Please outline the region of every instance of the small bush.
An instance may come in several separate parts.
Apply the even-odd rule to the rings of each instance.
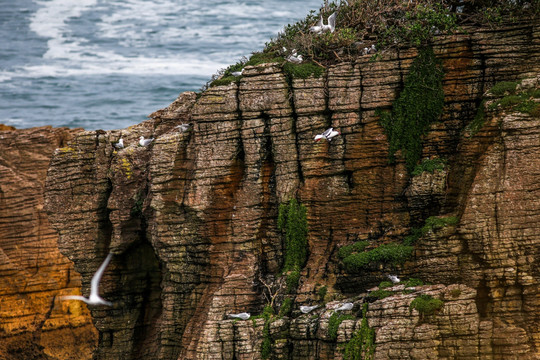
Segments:
[[[328,333],[329,337],[332,341],[337,339],[338,331],[340,324],[345,320],[354,320],[355,318],[354,316],[348,315],[341,315],[336,312],[334,312],[329,319],[328,326]]]
[[[380,289],[373,291],[370,293],[369,292],[369,297],[380,299],[383,299],[390,296],[394,294],[393,292],[388,290],[383,289]]]
[[[296,199],[292,199],[288,204],[280,204],[278,218],[278,228],[285,236],[285,258],[283,268],[283,273],[291,270],[298,271],[303,267],[307,258],[307,233],[308,229],[307,222],[307,212],[305,207],[297,202]]]
[[[415,278],[410,278],[404,283],[406,288],[411,287],[421,286],[424,285],[423,281],[419,279]]]
[[[238,80],[236,77],[232,76],[225,76],[221,78],[215,80],[210,83],[210,87],[221,86],[229,85],[230,84],[237,81]]]
[[[442,300],[434,298],[429,295],[420,295],[413,300],[410,305],[410,310],[414,309],[418,311],[422,315],[432,315],[444,305],[444,303]]]
[[[353,244],[341,247],[338,252],[338,255],[342,260],[353,253],[363,252],[365,248],[369,245],[369,241],[358,241]]]
[[[381,263],[397,265],[403,263],[412,256],[415,247],[394,243],[389,244],[384,244],[376,248],[366,252],[353,253],[343,259],[343,263],[347,271],[352,272],[358,272],[369,267],[369,263]]]
[[[460,296],[462,292],[460,289],[454,289],[450,291],[450,295],[454,298],[456,298]]]
[[[287,276],[286,280],[287,290],[288,293],[293,293],[296,288],[298,287],[300,276],[300,272],[299,270],[295,270],[290,272]]]
[[[316,78],[320,78],[325,69],[313,63],[305,62],[300,64],[296,64],[288,62],[283,65],[283,69],[286,74],[291,78],[298,78],[305,79],[312,76]]]
[[[421,174],[424,172],[434,173],[435,170],[444,170],[446,163],[443,159],[437,158],[433,158],[435,159],[426,159],[422,161],[422,163],[416,166],[412,173],[413,177]]]
[[[500,96],[507,94],[505,93],[511,94],[515,94],[515,91],[518,83],[516,82],[503,81],[496,84],[489,90],[493,95]]]

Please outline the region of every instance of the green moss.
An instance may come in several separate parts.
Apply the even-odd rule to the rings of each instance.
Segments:
[[[421,174],[424,172],[434,173],[434,171],[439,170],[444,170],[446,164],[445,160],[439,158],[436,158],[432,159],[426,159],[422,161],[422,163],[416,166],[412,173],[413,177]]]
[[[394,286],[392,285],[394,284],[390,281],[383,281],[378,285],[379,289],[384,289],[390,287]]]
[[[404,282],[406,288],[411,287],[421,286],[424,285],[423,281],[419,279],[415,278],[411,278]]]
[[[289,293],[293,293],[296,288],[298,287],[300,276],[300,271],[298,270],[294,270],[290,272],[289,273],[286,278],[287,292]]]
[[[496,84],[489,90],[493,95],[500,96],[504,95],[507,93],[511,94],[515,94],[515,91],[518,84],[518,82],[503,81]]]
[[[450,295],[454,298],[456,298],[460,296],[462,292],[460,289],[454,289],[450,291]]]
[[[324,301],[327,294],[328,289],[327,286],[322,286],[318,289],[318,293],[319,299],[320,301]]]
[[[350,341],[345,344],[343,360],[372,360],[375,350],[375,330],[370,328],[367,319],[366,315],[368,307],[368,304],[364,304],[362,319],[360,327],[353,335]]]
[[[316,78],[320,78],[324,71],[324,68],[320,67],[320,66],[310,62],[306,62],[299,64],[295,64],[288,62],[283,65],[283,69],[286,74],[291,78],[300,78],[305,79],[312,76]]]
[[[299,272],[306,262],[307,256],[307,233],[308,229],[307,222],[307,212],[305,207],[297,202],[296,199],[292,199],[288,204],[281,204],[279,209],[278,222],[278,229],[284,234],[285,240],[284,253],[285,251],[285,258],[282,272],[295,271]]]
[[[432,315],[436,313],[444,304],[442,300],[434,298],[429,295],[420,295],[411,302],[410,307],[411,310],[414,309],[418,311],[422,316],[427,315]]]
[[[348,272],[359,272],[368,268],[371,263],[380,263],[397,265],[402,264],[413,255],[414,247],[396,243],[391,243],[389,244],[384,244],[372,250],[358,253],[353,253],[343,259],[343,264]]]
[[[210,87],[219,86],[223,86],[228,85],[238,80],[238,78],[233,76],[225,76],[223,77],[215,80],[210,83]]]
[[[354,253],[362,252],[369,245],[369,241],[358,241],[353,244],[341,247],[338,252],[338,256],[342,259]]]
[[[377,113],[380,117],[380,122],[388,138],[389,144],[389,156],[392,163],[395,159],[395,153],[400,149],[405,160],[407,169],[412,173],[422,154],[423,137],[429,130],[430,124],[438,120],[442,112],[444,104],[444,94],[442,86],[442,80],[444,76],[441,62],[435,58],[433,50],[428,47],[419,50],[418,56],[412,64],[403,89],[398,98],[394,103],[391,112],[378,111]]]
[[[345,320],[354,320],[355,318],[354,316],[348,315],[343,315],[336,312],[334,312],[330,317],[328,323],[328,334],[330,339],[332,340],[336,340],[338,335],[338,330],[341,323]]]
[[[270,324],[273,318],[274,313],[273,309],[270,305],[266,305],[263,310],[262,316],[265,320],[263,331],[263,340],[261,346],[261,359],[269,359],[272,352],[272,340],[270,334]]]
[[[277,56],[272,53],[268,52],[260,52],[256,53],[253,53],[249,60],[246,62],[244,66],[253,66],[265,63],[280,63],[284,62],[284,58],[280,56]]]
[[[485,111],[484,109],[485,105],[485,101],[482,101],[477,110],[475,117],[472,122],[468,125],[466,130],[468,130],[472,136],[476,135],[478,132],[483,126],[485,122]]]
[[[426,219],[421,231],[423,235],[429,232],[434,232],[438,230],[448,226],[452,226],[456,225],[459,221],[457,217],[453,216],[443,217],[433,216]]]
[[[292,299],[290,298],[285,298],[283,301],[283,302],[280,307],[279,314],[281,316],[287,316],[290,314],[292,306]]]
[[[388,290],[383,289],[379,289],[369,293],[369,297],[373,298],[382,299],[390,296],[393,295],[393,292]]]

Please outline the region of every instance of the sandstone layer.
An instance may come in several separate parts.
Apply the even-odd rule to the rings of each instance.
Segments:
[[[0,359],[90,359],[97,340],[97,332],[91,322],[90,314],[84,305],[77,304],[69,309],[58,301],[58,296],[80,292],[80,276],[74,271],[72,263],[59,252],[57,244],[58,234],[51,228],[43,207],[43,195],[46,173],[54,150],[66,144],[79,130],[46,127],[21,130],[6,127],[0,129]]]
[[[531,359],[539,357],[539,281],[538,188],[538,116],[501,110],[487,113],[484,126],[474,135],[465,128],[473,121],[485,91],[499,81],[525,79],[537,89],[540,69],[540,30],[536,24],[517,24],[497,29],[465,29],[463,33],[437,38],[433,50],[444,66],[445,113],[425,138],[423,158],[446,158],[445,171],[411,178],[399,154],[397,163],[388,163],[388,141],[374,110],[390,107],[399,94],[417,51],[413,48],[384,54],[375,62],[368,56],[329,67],[321,78],[290,79],[276,63],[246,68],[239,83],[211,88],[201,94],[184,93],[169,107],[152,114],[152,119],[127,129],[107,132],[84,132],[55,153],[47,177],[46,206],[52,225],[58,230],[60,251],[73,261],[82,278],[82,294],[88,294],[91,276],[109,251],[116,254],[102,280],[102,294],[114,307],[90,309],[100,336],[95,355],[97,359],[259,359],[264,338],[270,336],[273,359],[333,359],[342,357],[342,346],[360,324],[361,302],[370,301],[367,317],[375,333],[375,359]],[[275,288],[283,261],[283,238],[277,227],[278,206],[294,197],[307,208],[308,234],[308,258],[295,291],[292,316],[272,321],[266,334],[264,319],[237,321],[226,319],[229,313],[261,314],[269,289]],[[371,246],[398,240],[431,216],[457,216],[455,225],[427,233],[417,242],[413,258],[402,266],[381,265],[360,273],[347,273],[340,265],[336,250],[357,240],[369,240]],[[381,300],[372,299],[366,291],[383,280],[388,272],[421,279],[436,285],[400,290]],[[353,319],[342,322],[336,340],[328,336],[330,309],[347,298],[354,299]],[[445,305],[435,314],[423,317],[409,306],[420,293],[443,299]],[[297,306],[319,302],[322,287],[329,289],[324,301],[332,301],[312,315],[300,315]],[[313,136],[332,126],[342,133],[331,142],[313,142]],[[156,138],[149,147],[136,146],[140,135]],[[117,151],[112,144],[122,136],[127,147]],[[174,126],[190,122],[194,126],[183,133]]]

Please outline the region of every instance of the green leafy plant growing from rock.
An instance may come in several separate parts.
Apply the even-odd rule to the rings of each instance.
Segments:
[[[261,317],[265,319],[263,330],[263,340],[261,346],[261,359],[269,359],[272,351],[272,340],[270,334],[270,324],[272,321],[274,313],[272,306],[267,305],[264,309]]]
[[[442,113],[444,102],[444,94],[442,84],[444,74],[441,63],[435,56],[433,51],[429,46],[419,50],[418,55],[412,64],[403,89],[398,98],[394,103],[391,111],[380,111],[376,112],[380,117],[380,122],[388,138],[389,144],[389,156],[391,162],[395,161],[395,155],[398,150],[402,152],[408,171],[413,171],[422,155],[422,138],[429,130],[431,123],[437,121]]]
[[[297,287],[300,276],[300,272],[306,261],[307,257],[307,233],[308,229],[307,222],[307,211],[305,207],[297,202],[295,198],[287,203],[280,204],[278,218],[278,229],[284,234],[284,260],[282,272],[287,274],[287,288],[290,293],[293,289]]]
[[[338,335],[338,330],[341,323],[346,320],[354,320],[355,318],[354,316],[341,314],[334,312],[330,317],[328,321],[328,335],[331,340],[336,340]]]
[[[354,332],[353,337],[345,344],[343,360],[372,360],[375,352],[375,331],[369,327],[366,314],[368,309],[368,304],[364,304],[362,314],[362,318],[360,328]]]
[[[418,239],[430,232],[435,232],[439,230],[448,226],[455,226],[459,221],[458,217],[453,216],[443,217],[433,216],[426,219],[423,226],[420,228],[411,228],[411,234],[405,237],[404,244],[412,246],[416,243]]]
[[[375,263],[379,264],[380,263],[396,265],[402,264],[411,257],[415,247],[396,243],[390,243],[381,245],[369,251],[354,251],[342,259],[342,262],[348,272],[359,272],[370,267],[370,264]]]
[[[324,302],[327,294],[328,290],[327,286],[323,285],[325,286],[321,286],[318,290],[317,293],[320,301]]]
[[[410,310],[416,310],[420,313],[421,317],[432,315],[436,313],[440,309],[443,307],[444,303],[442,300],[434,298],[429,295],[420,295],[414,299],[409,306]]]
[[[412,176],[417,176],[425,172],[432,173],[433,173],[437,170],[444,170],[444,169],[446,165],[446,161],[442,159],[438,158],[433,158],[435,159],[426,159],[416,166],[412,172]]]

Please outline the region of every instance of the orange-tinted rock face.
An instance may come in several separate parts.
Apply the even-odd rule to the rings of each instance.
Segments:
[[[17,354],[26,358],[40,358],[47,354],[56,359],[89,359],[97,341],[97,333],[91,322],[90,315],[84,304],[59,302],[58,296],[80,292],[80,276],[74,271],[72,263],[59,252],[57,245],[58,235],[51,227],[43,208],[43,190],[47,169],[54,150],[67,142],[78,131],[43,127],[23,130],[5,129],[0,132],[0,336],[4,347],[0,349],[0,355],[10,359]]]
[[[498,30],[469,29],[468,33],[436,40],[435,52],[445,66],[445,110],[440,122],[433,125],[425,140],[423,158],[440,157],[448,159],[446,170],[411,178],[399,156],[396,164],[388,164],[388,143],[374,110],[393,104],[416,53],[415,49],[384,55],[381,61],[370,62],[368,56],[328,68],[321,79],[290,79],[274,64],[246,68],[239,84],[211,88],[199,96],[187,92],[170,106],[151,115],[155,118],[121,132],[127,148],[117,151],[112,148],[121,131],[81,133],[65,150],[56,152],[47,177],[46,206],[50,221],[60,234],[59,247],[82,275],[83,293],[87,294],[91,277],[109,250],[116,254],[102,280],[102,295],[116,304],[111,308],[91,310],[101,337],[96,356],[101,359],[142,358],[171,359],[260,359],[264,331],[270,334],[274,359],[334,359],[343,356],[338,344],[348,341],[359,324],[361,301],[373,301],[366,315],[376,334],[376,358],[505,358],[511,350],[528,359],[538,354],[538,289],[532,285],[538,277],[538,238],[533,227],[537,210],[535,153],[540,147],[535,139],[537,117],[519,115],[489,114],[484,128],[474,136],[465,136],[464,128],[473,119],[484,92],[497,81],[537,76],[540,70],[538,26],[522,25]],[[277,228],[278,205],[294,197],[307,207],[309,252],[295,295],[292,316],[274,321],[265,331],[263,319],[243,322],[226,319],[229,313],[261,314],[269,289],[275,293],[283,260],[283,238]],[[413,259],[400,267],[380,266],[359,274],[347,274],[339,265],[337,249],[358,239],[370,239],[371,246],[399,239],[429,216],[457,216],[459,224],[426,234],[418,241]],[[338,299],[312,314],[300,315],[298,305],[317,302],[322,285],[328,288],[327,300],[354,297],[353,319],[343,323],[334,342],[328,335],[329,319]],[[379,301],[366,296],[366,290],[382,281],[390,270],[405,278],[414,276],[437,285],[395,290],[394,296]],[[408,306],[421,293],[444,299],[444,305],[432,316],[422,316]],[[342,133],[330,142],[313,142],[313,137],[331,125]],[[157,138],[150,147],[139,147],[136,142],[140,135]],[[181,133],[173,126],[192,121],[192,130]]]

